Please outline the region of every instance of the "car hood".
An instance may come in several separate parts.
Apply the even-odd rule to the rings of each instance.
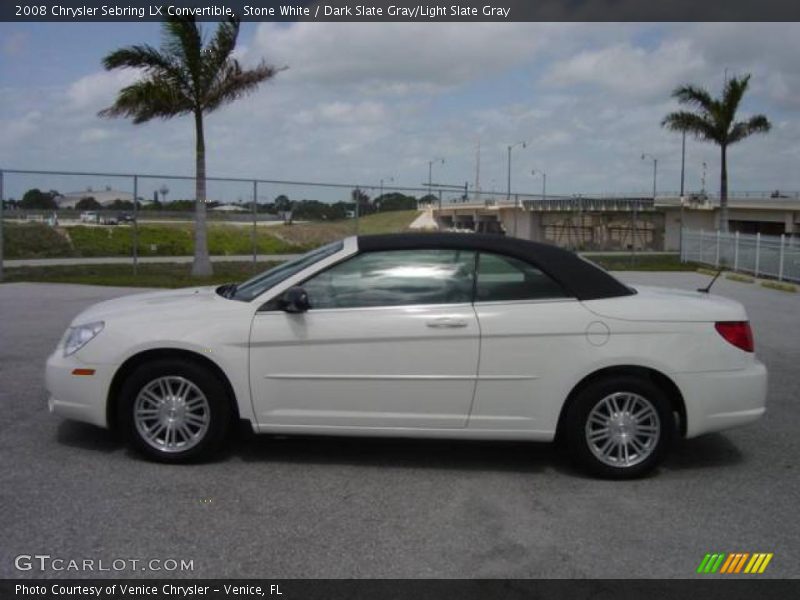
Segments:
[[[584,301],[584,305],[598,316],[631,321],[705,322],[747,320],[746,310],[738,301],[711,294],[677,289],[636,285],[631,287],[638,293],[630,296]]]
[[[73,325],[117,317],[134,316],[140,319],[152,320],[153,319],[194,318],[212,311],[219,307],[240,303],[223,298],[215,292],[217,285],[161,291],[138,293],[97,303],[80,313],[73,321]]]

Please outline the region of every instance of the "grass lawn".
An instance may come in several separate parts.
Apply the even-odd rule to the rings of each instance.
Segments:
[[[132,251],[133,228],[129,226],[103,227],[79,225],[53,228],[41,223],[5,223],[4,228],[4,240],[5,258],[12,259],[66,257],[99,257],[130,256]],[[355,220],[349,219],[340,221],[257,227],[257,244],[259,254],[298,253],[355,233]],[[193,226],[189,223],[149,224],[139,225],[139,256],[188,256],[193,254]],[[210,223],[207,231],[210,255],[225,256],[250,254],[252,250],[252,229],[249,224],[242,226],[226,224]],[[363,234],[405,231],[418,214],[414,211],[397,211],[370,215],[359,219],[359,232]]]
[[[332,241],[356,234],[355,222],[352,218],[347,220],[325,223],[303,223],[271,228],[275,235],[287,243],[299,246],[305,249],[311,249]],[[377,213],[360,218],[358,233],[362,235],[370,234],[393,233],[406,231],[419,214],[416,210]]]
[[[584,257],[610,271],[697,271],[698,264],[690,262],[681,263],[679,255],[655,255],[637,254],[634,259],[629,255],[592,255]]]
[[[4,282],[40,282],[135,287],[175,288],[218,284],[243,281],[271,267],[278,263],[258,262],[255,271],[251,262],[214,262],[214,275],[210,278],[193,278],[190,274],[191,264],[164,263],[160,264],[139,264],[138,274],[134,275],[132,265],[82,265],[39,267],[20,267],[6,268]]]

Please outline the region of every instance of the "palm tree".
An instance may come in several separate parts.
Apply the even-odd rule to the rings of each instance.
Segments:
[[[734,77],[726,82],[721,98],[714,98],[703,88],[690,85],[680,86],[673,91],[672,96],[681,104],[694,108],[694,111],[687,110],[670,113],[662,120],[662,126],[674,131],[687,132],[702,140],[714,142],[720,147],[721,155],[720,194],[720,231],[727,232],[729,227],[728,208],[727,150],[730,145],[740,141],[755,133],[766,133],[772,127],[766,116],[760,114],[743,121],[735,121],[738,107],[749,85],[750,74],[738,78]]]
[[[260,83],[273,77],[279,70],[262,61],[256,68],[244,70],[232,54],[237,40],[240,22],[239,18],[230,18],[220,23],[211,39],[204,44],[202,31],[193,17],[168,17],[163,26],[164,39],[160,49],[147,45],[134,45],[113,51],[102,60],[105,69],[132,68],[143,71],[143,77],[120,91],[113,105],[99,112],[100,117],[130,117],[136,125],[155,118],[168,119],[176,116],[190,114],[194,116],[196,139],[196,203],[194,260],[191,273],[196,276],[211,276],[212,268],[208,253],[206,219],[206,189],[204,115],[254,90]]]

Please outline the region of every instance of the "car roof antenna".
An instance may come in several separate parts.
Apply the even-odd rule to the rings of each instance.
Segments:
[[[719,269],[710,282],[706,287],[697,289],[698,292],[709,294],[711,288],[724,270],[724,267],[720,267]]]

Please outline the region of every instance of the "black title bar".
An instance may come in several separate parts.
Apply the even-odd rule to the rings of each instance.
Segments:
[[[800,21],[800,3],[796,0],[477,0],[432,0],[417,2],[410,0],[381,1],[329,0],[320,2],[305,0],[290,1],[274,0],[174,0],[170,1],[136,0],[1,0],[0,5],[0,21],[11,22],[18,21],[67,22],[158,21],[175,14],[193,14],[200,20],[218,20],[235,14],[245,21],[394,22],[674,22],[750,21],[755,22]]]
[[[143,600],[341,600],[532,600],[557,599],[584,600],[606,598],[617,600],[637,599],[668,600],[694,597],[706,600],[782,600],[799,596],[800,580],[769,580],[754,578],[727,579],[715,577],[706,579],[678,580],[457,580],[304,580],[300,579],[222,580],[152,579],[124,580],[102,579],[24,580],[0,580],[0,597],[4,600]]]

